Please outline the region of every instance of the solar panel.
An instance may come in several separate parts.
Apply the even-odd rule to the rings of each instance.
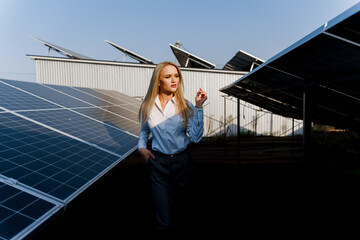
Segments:
[[[152,61],[135,53],[120,46],[107,40],[104,40],[108,43],[114,47],[121,51],[125,54],[138,61],[141,63],[148,64],[155,64]]]
[[[277,109],[281,115],[288,116],[289,110],[297,118],[303,119],[304,89],[310,89],[313,97],[312,107],[313,109],[311,114],[314,122],[331,125],[341,128],[360,129],[360,87],[358,79],[360,78],[360,39],[359,35],[360,29],[360,3],[359,3],[289,47],[229,86],[223,87],[220,91],[242,98],[246,101],[255,102],[260,106],[272,111]],[[277,104],[270,105],[271,101]]]
[[[53,85],[48,84],[44,85],[46,86],[59,91],[65,94],[72,96],[72,97],[83,101],[95,106],[106,106],[113,105],[113,103],[109,102],[104,100],[99,97],[94,96],[90,94],[83,92],[72,87],[57,85]]]
[[[5,201],[6,205],[0,200],[0,236],[7,240],[20,233],[25,236],[34,229],[26,226],[32,226],[36,227],[38,222],[44,221],[44,217],[49,215],[48,211],[52,212],[57,208],[63,207],[137,148],[139,125],[136,114],[139,105],[138,101],[130,97],[112,91],[49,85],[43,85],[35,83],[4,80],[0,80],[0,151],[0,182],[6,184],[10,183],[33,197],[34,204],[40,208],[31,219],[23,224],[14,225],[15,231],[8,227],[9,222],[1,217],[12,218],[16,213],[15,209],[10,213],[11,208],[4,210],[4,206],[16,204],[17,199],[12,203],[12,198]],[[13,218],[20,222],[22,217],[28,215],[23,214]],[[0,194],[3,189],[0,185]],[[47,204],[38,204],[43,201]]]
[[[0,80],[0,106],[9,110],[20,110],[43,109],[51,109],[60,108],[60,107],[56,105],[30,94],[24,94],[24,92]]]
[[[75,87],[75,89],[76,89],[83,92],[95,97],[99,98],[103,100],[112,104],[118,105],[127,104],[128,104],[127,100],[123,100],[115,98],[110,95],[104,93],[104,89],[102,92],[97,90],[88,88],[80,87]],[[131,97],[130,100],[128,97],[128,101],[132,101]]]
[[[127,152],[134,147],[137,137],[119,129],[112,124],[107,122],[97,121],[94,119],[86,117],[86,115],[80,115],[78,112],[65,109],[60,110],[44,111],[32,111],[24,112],[21,114],[43,124],[59,130],[73,137],[78,138],[107,150],[113,153],[119,154],[119,157]]]
[[[38,84],[34,84],[30,82],[13,81],[9,80],[2,80],[2,82],[7,83],[20,89],[36,95],[37,96],[50,101],[55,104],[58,104],[64,107],[70,108],[79,107],[88,107],[92,106],[83,101],[81,101],[75,98],[68,95],[64,95],[64,94],[58,91],[49,88],[43,85]]]
[[[47,201],[11,186],[2,182],[3,179],[0,175],[0,239],[20,239],[25,236],[35,228],[42,224],[47,219],[57,212],[61,207],[57,205]]]
[[[97,119],[109,125],[110,126],[115,126],[118,128],[128,132],[135,135],[139,135],[138,121],[135,120],[137,119],[130,116],[129,115],[129,111],[123,108],[116,106],[114,107],[106,107],[102,109],[98,108],[94,108],[76,109],[75,111],[95,119]]]
[[[61,54],[66,56],[70,58],[79,59],[91,59],[91,58],[64,48],[51,43],[45,41],[30,35],[28,35],[38,41],[42,42],[45,46],[49,47],[49,49],[52,49],[60,53]]]
[[[170,47],[178,61],[180,65],[180,66],[185,67],[195,68],[199,68],[214,69],[216,65],[205,60],[197,56],[171,44],[170,43]]]
[[[97,89],[98,92],[106,94],[116,99],[121,100],[127,102],[127,103],[137,107],[138,109],[141,104],[142,103],[138,100],[133,98],[128,99],[130,98],[126,95],[122,93],[115,91],[109,90],[105,90]]]
[[[227,62],[225,66],[223,68],[224,70],[243,71],[251,71],[263,63],[264,63],[264,61],[242,50],[239,50],[233,58]]]
[[[65,201],[75,193],[84,185],[103,170],[110,166],[120,158],[94,147],[61,134],[10,113],[5,113],[0,115],[0,127],[1,131],[0,136],[1,141],[0,150],[0,174],[10,178],[16,179],[22,183],[61,200]]]

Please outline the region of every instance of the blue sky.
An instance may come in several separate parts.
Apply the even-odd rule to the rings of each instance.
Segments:
[[[0,0],[0,78],[30,81],[36,81],[36,74],[35,63],[25,54],[38,55],[47,55],[47,48],[27,35],[29,34],[44,40],[95,59],[122,61],[124,55],[104,41],[108,40],[150,59],[156,63],[167,60],[176,61],[168,44],[180,40],[185,49],[221,67],[241,49],[262,59],[267,60],[325,23],[359,2],[358,0],[216,0],[189,0],[175,1],[155,0],[149,1],[121,0]],[[54,51],[49,55],[58,56]]]

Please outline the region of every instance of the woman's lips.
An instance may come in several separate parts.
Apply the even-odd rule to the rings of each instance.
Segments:
[[[172,88],[176,88],[176,84],[172,84],[171,86]]]

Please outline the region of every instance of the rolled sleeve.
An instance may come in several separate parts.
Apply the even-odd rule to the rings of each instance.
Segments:
[[[204,131],[203,113],[203,109],[201,108],[195,108],[195,107],[191,105],[192,109],[193,107],[194,112],[193,116],[190,117],[188,121],[187,128],[186,130],[191,141],[191,142],[198,143],[202,138]]]
[[[147,148],[147,142],[149,138],[150,134],[150,130],[147,122],[146,122],[141,125],[141,127],[139,137],[138,146],[138,150],[140,150],[140,148]]]

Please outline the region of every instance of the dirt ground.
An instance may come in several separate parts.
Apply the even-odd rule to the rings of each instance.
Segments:
[[[261,138],[242,138],[240,144],[240,163],[237,159],[237,142],[233,139],[203,139],[200,143],[191,145],[190,150],[194,160],[195,172],[194,183],[186,209],[179,209],[179,220],[180,224],[179,239],[270,239],[301,239],[304,230],[303,225],[303,196],[301,186],[302,173],[301,168],[301,138],[285,138],[263,137]],[[154,209],[147,166],[136,151],[106,175],[81,195],[70,203],[67,208],[29,237],[33,239],[106,239],[151,239],[154,235]]]

